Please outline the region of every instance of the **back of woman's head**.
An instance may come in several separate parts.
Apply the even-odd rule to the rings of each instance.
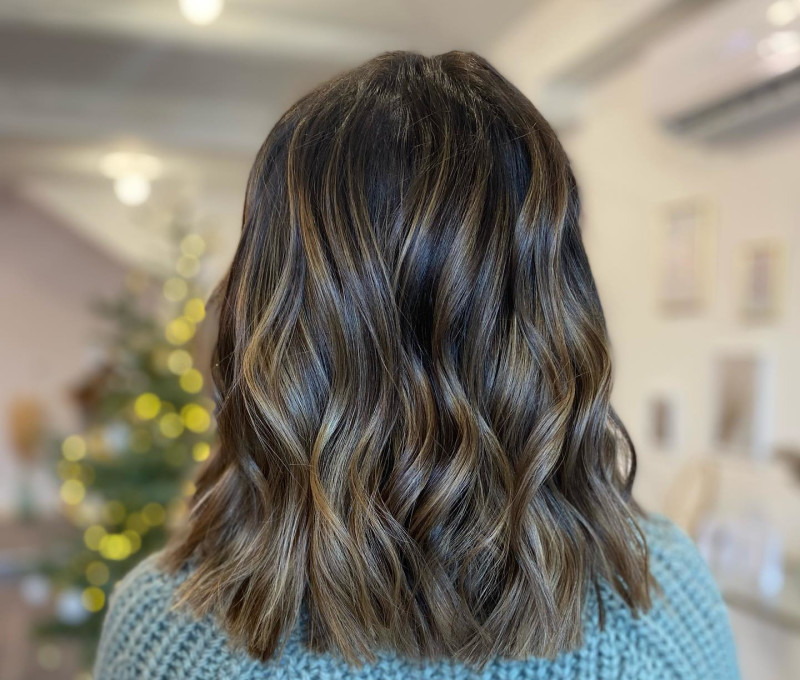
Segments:
[[[317,88],[290,108],[271,131],[253,164],[246,195],[241,242],[218,294],[220,322],[214,363],[220,447],[200,477],[189,525],[167,554],[174,569],[191,558],[194,566],[182,588],[183,601],[219,617],[228,633],[262,659],[276,653],[305,610],[310,648],[337,651],[353,662],[369,660],[373,651],[386,647],[411,657],[447,657],[479,665],[493,657],[549,656],[580,643],[582,611],[588,590],[605,580],[633,610],[649,606],[647,553],[630,492],[636,458],[624,429],[609,406],[611,368],[606,326],[579,230],[579,198],[569,162],[554,132],[526,97],[474,53],[453,52],[430,58],[411,53],[387,53]]]

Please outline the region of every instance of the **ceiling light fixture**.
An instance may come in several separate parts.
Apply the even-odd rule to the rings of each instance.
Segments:
[[[145,177],[138,174],[129,174],[114,180],[114,191],[119,201],[125,205],[132,206],[137,206],[142,204],[149,198],[151,191],[151,182]]]
[[[770,5],[767,10],[767,19],[773,26],[780,27],[784,26],[792,22],[796,17],[798,13],[798,8],[795,3],[790,0],[777,0]]]
[[[224,5],[224,0],[179,0],[179,5],[182,12],[186,19],[190,22],[197,25],[207,25],[212,23],[221,15]]]
[[[161,162],[158,158],[146,154],[125,152],[114,152],[108,154],[101,159],[100,168],[103,174],[113,180],[114,191],[119,201],[125,205],[136,206],[143,204],[149,198],[151,191],[151,182],[161,174]]]
[[[759,55],[765,59],[776,57],[788,57],[800,53],[800,33],[796,31],[778,31],[771,34],[766,38],[760,41],[758,48]]]

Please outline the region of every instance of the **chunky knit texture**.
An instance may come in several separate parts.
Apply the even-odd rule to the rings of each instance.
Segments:
[[[635,618],[610,587],[600,586],[605,609],[605,626],[599,628],[596,596],[588,597],[584,618],[584,643],[580,648],[550,660],[534,658],[523,661],[496,659],[479,674],[449,661],[418,662],[385,651],[376,662],[356,670],[335,655],[310,652],[303,644],[303,619],[289,639],[282,658],[264,663],[250,658],[244,651],[231,648],[224,634],[210,616],[199,621],[187,613],[170,610],[175,590],[188,572],[188,568],[173,576],[158,569],[155,555],[145,559],[120,582],[111,596],[95,664],[95,680],[227,679],[246,680],[412,680],[491,680],[610,680],[619,678],[670,680],[734,680],[739,678],[733,642],[724,603],[706,566],[690,539],[667,519],[656,515],[643,522],[651,554],[651,569],[662,591],[648,612]]]

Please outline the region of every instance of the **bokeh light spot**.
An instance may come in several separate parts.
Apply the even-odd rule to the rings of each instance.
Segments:
[[[80,435],[71,435],[64,440],[61,447],[64,458],[70,461],[76,461],[81,459],[86,455],[87,448],[85,440]]]
[[[154,418],[159,413],[161,406],[161,402],[158,396],[152,393],[143,393],[134,401],[134,410],[138,418],[142,420],[149,420]]]
[[[63,501],[69,505],[76,505],[80,503],[85,496],[85,486],[81,481],[74,479],[67,479],[62,485],[60,491],[60,495]]]
[[[203,375],[196,369],[192,368],[181,375],[180,380],[180,385],[182,389],[188,393],[193,394],[200,392],[203,386]]]

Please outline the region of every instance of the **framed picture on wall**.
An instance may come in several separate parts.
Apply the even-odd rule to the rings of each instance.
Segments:
[[[715,386],[715,406],[713,428],[714,448],[721,452],[758,456],[766,450],[766,417],[769,411],[768,402],[768,366],[763,357],[753,352],[738,352],[721,355],[717,360]]]
[[[779,316],[785,267],[785,250],[777,240],[757,240],[743,245],[740,263],[740,310],[742,318],[746,321],[755,323],[773,321]]]
[[[659,224],[657,251],[659,260],[658,279],[658,297],[661,308],[668,314],[690,314],[702,310],[709,300],[714,272],[713,230],[711,209],[708,202],[698,198],[667,203],[663,208]]]
[[[675,448],[677,440],[677,409],[675,399],[665,394],[656,394],[649,399],[647,412],[649,441],[655,450],[665,452]]]

